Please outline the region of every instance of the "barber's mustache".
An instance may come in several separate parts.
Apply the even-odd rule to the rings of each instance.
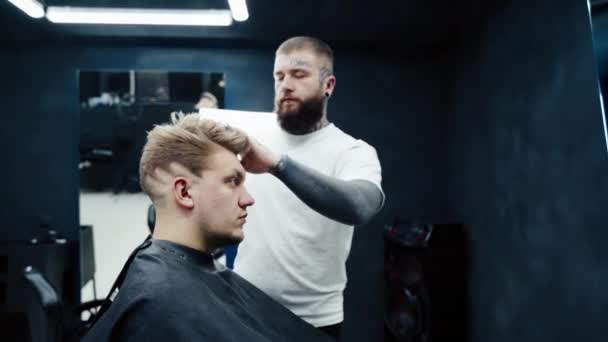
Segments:
[[[283,97],[278,100],[279,103],[282,103],[288,101],[292,101],[301,102],[301,100],[295,97],[291,97],[287,96],[288,97]]]

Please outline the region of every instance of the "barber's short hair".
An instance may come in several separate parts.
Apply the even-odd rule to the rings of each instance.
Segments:
[[[201,118],[198,113],[184,114],[180,112],[171,114],[171,122],[169,123],[155,126],[147,135],[147,141],[143,149],[139,167],[140,183],[142,190],[150,196],[153,201],[155,196],[150,184],[150,178],[157,168],[168,170],[170,164],[177,163],[184,167],[190,172],[196,175],[202,175],[207,157],[220,148],[224,148],[235,154],[241,153],[247,150],[249,146],[249,141],[247,136],[243,131],[212,120]]]
[[[276,54],[288,54],[291,52],[299,50],[306,50],[310,51],[319,57],[326,59],[328,63],[327,67],[329,68],[330,73],[333,73],[334,54],[330,46],[326,43],[318,38],[306,36],[297,36],[288,39],[282,43],[281,43],[276,52]]]

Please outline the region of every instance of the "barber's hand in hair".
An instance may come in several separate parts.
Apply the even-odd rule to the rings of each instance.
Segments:
[[[251,173],[258,174],[268,172],[270,168],[274,167],[278,164],[280,157],[261,144],[256,140],[250,137],[249,136],[250,143],[250,147],[242,156],[241,163],[246,171]]]

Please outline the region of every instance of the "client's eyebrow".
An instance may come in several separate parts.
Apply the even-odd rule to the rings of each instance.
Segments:
[[[232,177],[235,177],[241,180],[245,179],[245,173],[237,169],[234,169],[232,172],[232,174],[226,178]]]

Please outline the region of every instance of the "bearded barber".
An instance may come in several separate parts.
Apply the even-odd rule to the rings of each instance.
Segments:
[[[336,339],[340,337],[343,318],[343,293],[347,280],[345,264],[350,250],[354,227],[368,222],[383,206],[384,196],[381,186],[381,168],[375,149],[364,141],[348,135],[328,120],[327,105],[336,84],[336,78],[333,73],[333,52],[326,43],[311,37],[294,37],[283,42],[276,51],[274,70],[276,118],[267,124],[263,132],[255,136],[261,143],[254,142],[253,147],[243,156],[242,163],[245,169],[252,174],[248,181],[248,188],[257,201],[251,209],[244,228],[246,237],[239,247],[235,262],[235,271],[306,321]]]

